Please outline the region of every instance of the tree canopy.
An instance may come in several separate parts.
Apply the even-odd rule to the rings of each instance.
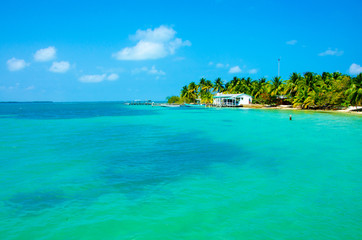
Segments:
[[[193,80],[189,85],[185,85],[182,89],[178,102],[194,103],[198,101],[202,103],[212,103],[214,94],[219,93],[228,93],[230,94],[243,93],[253,96],[253,103],[268,104],[288,104],[305,109],[310,108],[334,108],[342,106],[356,106],[362,104],[362,73],[354,77],[337,72],[333,73],[323,72],[322,75],[310,72],[303,73],[305,74],[292,73],[288,79],[284,80],[279,77],[275,77],[270,80],[263,78],[256,80],[249,78],[240,78],[236,77],[226,82],[219,77],[213,82],[202,77],[197,85]]]

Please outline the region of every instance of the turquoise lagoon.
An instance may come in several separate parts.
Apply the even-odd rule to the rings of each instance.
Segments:
[[[0,104],[0,239],[329,239],[362,239],[362,117],[353,115],[295,111],[244,109],[221,109],[165,108],[146,106],[128,106],[118,103],[16,103],[12,104]],[[288,121],[291,113],[294,120]]]

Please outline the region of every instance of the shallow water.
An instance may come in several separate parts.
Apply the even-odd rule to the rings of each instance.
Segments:
[[[273,110],[166,108],[146,106],[126,106],[119,103],[44,103],[20,104],[0,104],[0,182],[2,190],[0,194],[0,239],[362,239],[362,233],[362,170],[362,116]],[[291,113],[294,120],[288,121]]]

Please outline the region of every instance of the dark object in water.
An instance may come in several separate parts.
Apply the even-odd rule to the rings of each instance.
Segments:
[[[292,120],[292,115],[290,115],[289,118],[289,120]]]

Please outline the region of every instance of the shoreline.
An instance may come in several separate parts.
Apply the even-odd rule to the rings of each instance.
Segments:
[[[240,106],[218,106],[210,104],[206,104],[204,108],[218,108],[231,109],[251,109],[272,110],[288,110],[306,112],[330,113],[347,114],[357,115],[362,116],[362,111],[356,112],[358,111],[352,111],[348,109],[339,110],[335,110],[309,109],[294,108],[287,105],[282,105],[270,107],[265,105],[255,104],[247,104]],[[178,106],[182,106],[185,104],[178,104],[174,103],[168,104],[161,104],[163,105],[167,105],[172,106],[176,105]],[[146,104],[140,104],[143,105],[148,105]],[[156,106],[161,106],[159,105],[153,105]],[[197,106],[197,104],[194,105]]]
[[[358,112],[345,109],[343,110],[329,110],[315,109],[317,110],[309,109],[304,109],[289,107],[276,106],[274,107],[267,107],[263,105],[249,104],[251,105],[244,105],[243,108],[258,109],[269,110],[267,109],[280,110],[284,110],[303,111],[310,112],[329,113],[340,113],[358,115],[362,115],[362,111]]]

